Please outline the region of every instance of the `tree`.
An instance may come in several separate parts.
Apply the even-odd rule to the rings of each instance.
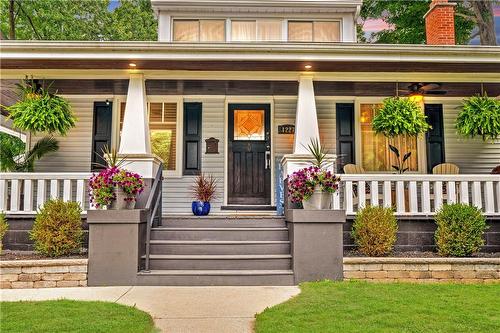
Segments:
[[[35,39],[44,40],[156,40],[156,20],[149,0],[132,0],[122,1],[120,6],[113,11],[108,10],[110,0],[87,0],[83,1],[61,0],[0,0],[1,35],[7,36],[11,39],[31,40]]]
[[[421,44],[425,43],[425,20],[423,17],[428,10],[431,0],[418,1],[398,0],[364,0],[360,15],[362,20],[371,19],[381,19],[390,26],[389,28],[374,33],[370,36],[370,40],[380,43],[401,44]],[[473,1],[463,0],[458,0],[456,8],[455,22],[456,44],[466,44],[475,36],[471,34],[476,26],[478,27],[482,45],[496,45],[492,5],[491,0],[477,0]]]

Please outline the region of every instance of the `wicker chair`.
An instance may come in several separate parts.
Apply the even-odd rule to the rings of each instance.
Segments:
[[[352,164],[346,164],[343,168],[345,174],[358,174],[365,173],[365,171],[363,167],[358,165]]]
[[[345,174],[361,174],[366,173],[363,167],[358,165],[352,164],[346,164],[343,168]],[[371,193],[370,184],[366,183],[365,186],[365,197],[368,201],[371,197]],[[356,204],[359,204],[358,199],[358,188],[357,184],[353,184],[353,192],[355,196],[354,200]],[[366,201],[365,204],[366,206]]]

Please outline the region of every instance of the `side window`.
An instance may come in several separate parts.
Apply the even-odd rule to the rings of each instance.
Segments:
[[[183,175],[198,175],[201,170],[201,139],[202,103],[196,103],[184,103],[184,148]]]

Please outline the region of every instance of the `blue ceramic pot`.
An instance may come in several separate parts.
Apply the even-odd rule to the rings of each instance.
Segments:
[[[209,214],[210,210],[210,202],[194,201],[192,203],[192,211],[195,216],[205,216]]]

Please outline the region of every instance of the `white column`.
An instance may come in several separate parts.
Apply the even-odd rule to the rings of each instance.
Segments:
[[[135,74],[130,74],[127,98],[119,150],[119,154],[151,154],[150,139],[147,105],[147,99],[145,87],[145,82],[143,74]]]
[[[313,138],[319,140],[319,131],[317,117],[316,107],[312,76],[301,76],[299,82],[298,98],[297,105],[295,127],[295,134],[294,139],[293,154],[309,154],[307,147]]]

